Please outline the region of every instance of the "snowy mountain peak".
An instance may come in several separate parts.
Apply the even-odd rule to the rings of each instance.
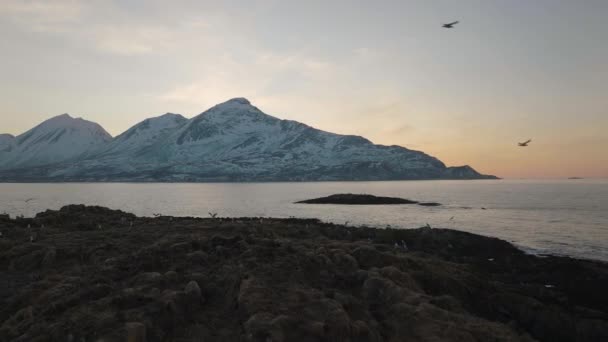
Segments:
[[[146,119],[141,122],[133,127],[133,128],[137,127],[141,125],[149,125],[159,128],[163,128],[169,126],[175,126],[176,124],[180,124],[188,120],[183,115],[171,113],[167,113],[159,116]]]
[[[148,137],[152,137],[156,135],[161,131],[169,129],[172,129],[181,125],[189,120],[179,114],[167,113],[156,117],[146,119],[137,124],[118,136],[115,140],[122,141],[129,139],[131,140],[135,137],[145,135]]]
[[[99,124],[79,118],[74,118],[66,113],[51,118],[15,138],[13,143],[3,149],[9,151],[3,155],[0,164],[0,168],[15,167],[36,166],[65,161],[79,156],[86,152],[96,148],[111,141],[112,137]]]
[[[177,118],[181,118],[186,119],[181,114],[171,113],[172,112],[168,112],[156,118],[161,118],[170,117]]]
[[[118,154],[141,153],[151,145],[159,141],[164,137],[168,135],[178,128],[185,124],[189,120],[179,114],[167,113],[156,117],[145,119],[118,136],[110,143],[101,147],[101,149],[95,152],[105,156]]]
[[[66,113],[51,118],[43,122],[29,131],[17,137],[20,143],[25,140],[24,137],[30,137],[29,133],[38,132],[47,132],[58,129],[65,129],[86,130],[107,140],[111,140],[111,136],[97,123],[85,120],[79,117],[77,118],[73,117]]]
[[[14,147],[15,143],[15,138],[13,135],[9,134],[0,134],[0,163],[4,156],[10,152],[11,152]]]
[[[5,141],[9,141],[15,139],[15,137],[13,135],[9,134],[0,134],[0,143]]]
[[[262,113],[259,109],[251,104],[251,102],[244,98],[234,98],[227,101],[216,105],[201,114],[211,114],[222,113],[223,115],[230,114],[236,114],[250,112],[257,112]]]
[[[221,136],[230,135],[232,136],[237,135],[243,137],[249,133],[260,133],[264,131],[266,126],[279,124],[282,120],[264,113],[244,98],[235,98],[219,104],[193,118],[178,134],[177,141],[178,145],[189,142],[201,141],[211,139],[217,139]]]
[[[247,99],[243,97],[236,97],[238,98],[233,98],[225,102],[226,103],[231,103],[245,105],[251,105],[250,101]]]

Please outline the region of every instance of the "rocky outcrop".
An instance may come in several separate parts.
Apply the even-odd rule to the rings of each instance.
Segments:
[[[335,194],[330,196],[300,201],[295,203],[314,204],[336,204],[359,205],[402,204],[414,204],[419,202],[407,199],[392,197],[386,197],[363,194]]]
[[[457,231],[431,228],[407,230],[358,228],[322,223],[317,220],[241,218],[145,218],[97,207],[72,206],[56,211],[48,211],[33,218],[0,219],[0,341],[125,341],[190,341],[213,340],[270,341],[608,341],[608,266],[604,263],[559,257],[537,257],[525,254],[504,241]],[[31,232],[39,234],[36,243],[29,242]],[[104,229],[93,229],[91,224],[101,224]]]
[[[439,206],[442,204],[435,202],[420,202],[401,198],[377,196],[366,194],[352,194],[336,194],[325,197],[299,201],[295,203],[308,204],[332,204],[355,205],[386,205],[409,204],[417,204],[421,206],[427,206],[431,207],[435,206]]]

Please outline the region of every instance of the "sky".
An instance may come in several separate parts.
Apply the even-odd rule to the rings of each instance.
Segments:
[[[0,0],[0,133],[20,134],[46,119],[66,112],[98,123],[115,136],[143,119],[170,112],[192,117],[217,104],[235,97],[246,97],[261,110],[278,118],[296,120],[333,133],[361,135],[378,144],[403,146],[431,154],[451,166],[468,164],[481,172],[507,178],[608,177],[608,19],[608,0],[498,0],[300,1],[278,0],[261,1],[69,0]],[[440,24],[460,20],[453,30],[442,28]],[[516,142],[532,139],[529,148],[518,148]]]

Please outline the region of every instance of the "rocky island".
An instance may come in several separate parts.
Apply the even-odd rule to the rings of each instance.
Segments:
[[[360,228],[325,223],[312,219],[144,217],[105,208],[76,205],[37,214],[34,218],[0,217],[0,341],[125,341],[128,335],[132,341],[528,341],[608,341],[608,267],[605,263],[550,256],[540,257],[525,254],[505,241],[452,230],[426,228],[409,230]]]
[[[417,204],[423,206],[440,206],[440,203],[432,202],[420,202],[412,200],[394,197],[387,197],[364,194],[352,194],[336,194],[325,197],[299,201],[295,203],[308,204],[333,204],[356,205],[386,205],[409,204]]]

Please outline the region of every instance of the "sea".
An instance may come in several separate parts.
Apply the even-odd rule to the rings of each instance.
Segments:
[[[350,182],[217,183],[0,183],[0,211],[13,216],[22,215],[29,217],[48,209],[58,209],[67,204],[99,205],[144,216],[161,215],[207,217],[215,214],[219,217],[240,217],[317,218],[323,221],[354,226],[407,229],[429,225],[434,228],[446,228],[460,230],[507,240],[528,253],[572,256],[570,257],[608,261],[608,179],[569,179],[565,180],[466,180]],[[325,196],[338,193],[358,193],[399,197],[415,200],[442,203],[437,207],[425,207],[417,205],[345,205],[295,204],[301,200]]]

